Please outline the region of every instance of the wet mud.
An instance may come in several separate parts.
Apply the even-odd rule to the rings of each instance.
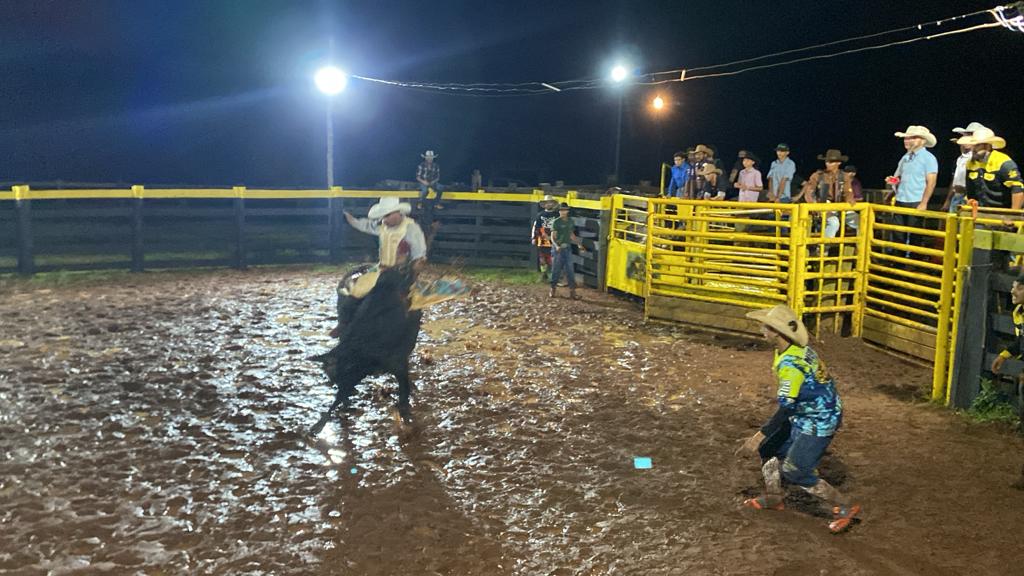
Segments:
[[[843,536],[831,536],[817,503],[796,493],[784,513],[741,510],[740,500],[760,490],[758,462],[733,456],[734,449],[772,413],[771,352],[760,342],[644,322],[637,306],[587,289],[581,301],[547,298],[545,287],[480,284],[472,297],[429,308],[414,358],[413,423],[402,423],[393,408],[397,385],[387,377],[367,379],[351,406],[314,438],[306,433],[334,397],[328,381],[306,357],[329,348],[336,272],[302,269],[152,273],[117,281],[46,287],[14,282],[0,300],[0,574],[532,575],[805,574],[1023,574],[1024,556],[1018,542],[1024,494],[1011,488],[1024,460],[1020,439],[999,427],[971,425],[949,412],[912,399],[930,387],[931,372],[850,340],[827,336],[818,347],[838,378],[848,415],[820,473],[864,505],[863,521]],[[651,469],[633,468],[637,456],[652,458]]]

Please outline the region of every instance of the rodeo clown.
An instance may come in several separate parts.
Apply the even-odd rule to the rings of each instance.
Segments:
[[[552,262],[551,239],[551,226],[553,221],[559,217],[558,202],[552,195],[546,195],[539,203],[540,211],[533,223],[531,233],[531,242],[537,247],[538,259],[539,279],[543,282],[548,280]]]
[[[743,506],[761,510],[784,510],[783,479],[832,504],[833,519],[828,526],[834,534],[846,530],[861,509],[817,474],[817,466],[842,422],[842,403],[825,364],[808,344],[809,337],[806,328],[789,307],[780,304],[772,308],[748,312],[747,317],[760,322],[762,335],[775,349],[773,370],[778,382],[778,408],[773,417],[737,450],[737,455],[761,452],[766,491],[764,495],[744,501]]]
[[[410,309],[418,309],[468,293],[468,289],[461,280],[443,278],[429,282],[416,281],[416,277],[426,263],[427,243],[422,229],[410,216],[411,205],[394,197],[383,197],[369,209],[367,218],[356,218],[348,212],[343,212],[347,221],[356,230],[379,237],[379,254],[377,264],[362,265],[347,273],[338,286],[338,324],[329,335],[337,338],[354,313],[360,299],[371,291],[382,269],[395,268],[407,273],[411,287],[409,296]]]

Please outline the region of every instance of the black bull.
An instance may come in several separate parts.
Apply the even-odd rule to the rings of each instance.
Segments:
[[[413,281],[410,272],[388,269],[381,272],[375,286],[365,297],[345,303],[338,308],[346,317],[338,319],[343,322],[337,345],[327,353],[311,358],[322,363],[324,371],[336,388],[335,400],[311,431],[315,434],[319,433],[336,409],[343,404],[347,407],[356,386],[367,376],[379,374],[392,374],[398,382],[399,388],[398,408],[403,418],[409,420],[409,399],[411,384],[409,376],[409,358],[415,346],[422,319],[421,310],[409,310],[409,291]]]

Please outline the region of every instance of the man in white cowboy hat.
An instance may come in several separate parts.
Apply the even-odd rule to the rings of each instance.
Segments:
[[[416,179],[420,187],[420,195],[419,200],[420,206],[429,217],[432,213],[434,207],[442,208],[441,199],[442,190],[439,183],[440,177],[440,170],[438,164],[434,161],[437,156],[433,150],[427,150],[425,153],[421,154],[422,162],[418,165],[417,170]],[[427,198],[429,190],[435,191],[435,199],[432,203]]]
[[[972,157],[972,144],[959,144],[960,154],[956,161],[950,188],[943,205],[942,211],[948,211],[955,214],[961,205],[966,202],[965,192],[966,188],[966,164]],[[960,136],[950,139],[956,144],[963,136],[970,136],[977,130],[985,128],[981,123],[971,122],[964,128],[954,128],[953,132]]]
[[[408,217],[411,211],[410,203],[402,202],[396,197],[383,197],[369,209],[368,218],[357,219],[349,212],[344,212],[345,219],[353,228],[379,237],[379,260],[376,266],[365,266],[363,270],[353,271],[339,284],[337,309],[338,313],[338,324],[330,333],[331,337],[338,337],[343,326],[355,308],[355,299],[363,298],[373,287],[382,269],[411,265],[414,277],[425,262],[427,246],[423,231],[415,221]]]
[[[1009,208],[1016,210],[1024,209],[1024,187],[1018,165],[1007,155],[1000,151],[1006,144],[1004,139],[995,135],[991,129],[983,128],[977,130],[971,135],[958,139],[958,144],[967,144],[972,146],[972,157],[967,164],[966,193],[968,198],[977,200],[980,206],[986,207]]]
[[[379,265],[385,268],[411,264],[418,269],[425,261],[427,248],[424,233],[418,224],[408,216],[411,211],[410,203],[402,202],[396,197],[391,196],[382,198],[369,209],[367,218],[357,219],[348,212],[343,214],[350,225],[360,231],[380,237],[379,258]]]
[[[894,174],[899,180],[896,190],[896,206],[908,207],[926,210],[937,181],[938,165],[937,159],[927,148],[933,148],[938,140],[925,126],[910,125],[905,132],[893,133],[897,137],[903,138],[905,153],[900,160]]]
[[[828,526],[835,534],[846,529],[861,509],[817,474],[817,466],[842,422],[843,407],[834,382],[825,364],[808,344],[809,337],[806,327],[789,306],[780,304],[772,308],[748,312],[747,317],[760,323],[762,336],[776,349],[772,367],[778,383],[776,414],[736,451],[736,455],[760,452],[766,491],[764,495],[744,501],[743,506],[761,510],[784,510],[782,479],[833,505],[833,519]]]
[[[539,203],[540,210],[532,225],[531,234],[531,241],[537,249],[538,259],[538,268],[541,281],[546,281],[551,270],[552,260],[551,225],[559,217],[558,202],[552,195],[545,195]]]
[[[924,126],[910,125],[905,132],[894,132],[895,137],[902,137],[906,152],[901,158],[893,175],[889,180],[895,183],[895,205],[899,207],[926,210],[936,186],[938,170],[937,158],[927,149],[936,146],[936,137]],[[892,241],[899,244],[912,245],[920,245],[926,238],[909,233],[898,232],[893,234]],[[894,220],[897,225],[914,228],[919,228],[923,225],[920,217],[903,214],[896,214]],[[908,250],[899,254],[907,259],[915,257],[915,253]]]

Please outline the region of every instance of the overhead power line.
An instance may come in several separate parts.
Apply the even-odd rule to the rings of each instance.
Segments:
[[[878,50],[1001,26],[1011,30],[1024,32],[1023,2],[1012,4],[946,18],[864,35],[722,63],[690,68],[681,68],[640,74],[633,83],[641,85],[657,85],[728,76],[815,60],[827,59],[861,52]],[[549,94],[571,91],[596,89],[604,86],[607,81],[600,77],[594,77],[557,81],[506,83],[443,83],[388,80],[353,74],[353,78],[385,85],[442,94],[482,97],[504,97]],[[988,14],[994,21],[933,33],[928,33],[910,38],[786,60],[713,73],[693,74],[698,71],[719,70],[745,64],[907,32],[926,30]]]

